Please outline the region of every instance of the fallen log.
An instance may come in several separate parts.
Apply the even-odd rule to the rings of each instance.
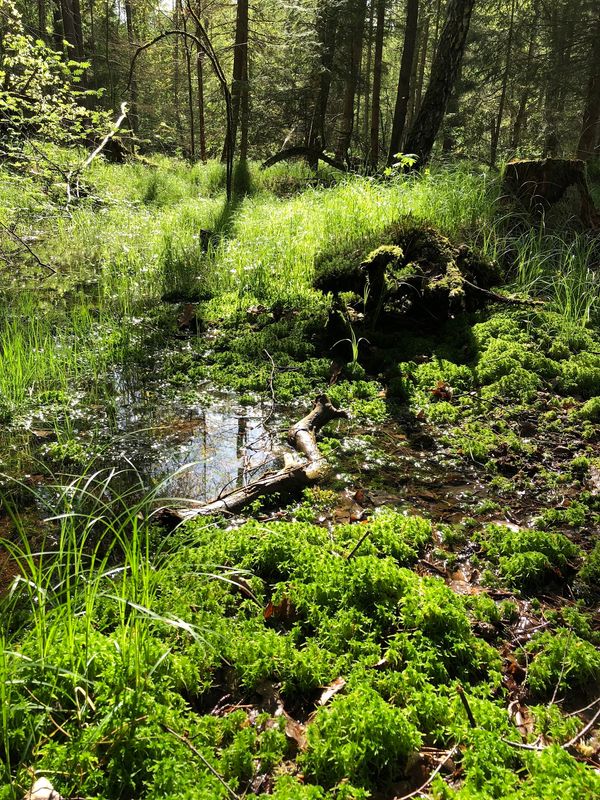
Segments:
[[[317,164],[320,159],[334,168],[344,172],[348,169],[344,163],[327,155],[322,151],[303,146],[293,146],[295,147],[286,148],[266,159],[261,165],[261,169],[266,169],[282,161],[298,158],[302,158],[313,164]]]
[[[329,422],[336,419],[347,418],[347,412],[334,407],[326,395],[319,395],[316,399],[312,410],[298,422],[291,426],[287,435],[288,442],[304,459],[295,459],[282,468],[242,487],[220,496],[209,502],[190,509],[164,509],[160,515],[163,520],[184,521],[200,516],[236,513],[258,499],[278,493],[288,494],[314,484],[323,479],[327,472],[327,462],[318,449],[316,438],[319,431]]]

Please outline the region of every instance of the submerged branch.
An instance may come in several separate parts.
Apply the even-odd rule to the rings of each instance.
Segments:
[[[245,486],[190,510],[172,509],[165,511],[169,516],[173,516],[179,521],[185,521],[196,517],[224,513],[235,513],[260,498],[278,493],[288,493],[312,485],[323,478],[327,470],[327,462],[318,449],[316,438],[319,431],[332,420],[347,418],[347,412],[335,408],[326,395],[320,395],[316,399],[312,410],[303,418],[289,429],[287,436],[288,442],[300,454],[306,458],[303,460],[295,459],[283,468]]]

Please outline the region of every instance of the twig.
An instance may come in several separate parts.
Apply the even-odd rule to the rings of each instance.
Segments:
[[[545,301],[532,299],[521,299],[505,295],[480,287],[463,277],[462,282],[471,289],[495,300],[506,304],[517,305],[543,306]]]
[[[271,364],[271,371],[268,383],[271,396],[272,400],[271,408],[268,414],[263,420],[263,426],[270,420],[274,413],[276,400],[275,396],[274,385],[274,379],[276,368],[275,362],[269,352],[265,348],[263,351],[269,360]]]
[[[56,274],[57,270],[50,265],[43,262],[24,239],[23,239],[10,228],[0,221],[0,227],[4,230],[19,244],[28,251],[28,252],[34,259],[39,266],[47,270],[52,274]]]
[[[567,655],[567,651],[570,645],[571,641],[572,634],[572,630],[569,630],[566,642],[564,648],[561,666],[561,670],[557,681],[549,704],[547,705],[550,706],[555,703],[559,688],[563,678],[566,666],[567,661],[566,657]]]
[[[83,170],[87,168],[92,162],[102,151],[108,143],[116,134],[124,121],[127,117],[128,110],[127,103],[123,102],[121,105],[120,114],[111,129],[97,147],[86,159],[80,166],[71,171],[67,175],[67,192],[69,203],[71,198],[71,182],[74,177],[76,180],[76,196],[79,196],[79,177]]]
[[[464,708],[467,715],[469,721],[470,727],[474,729],[478,727],[463,688],[463,687],[457,683],[456,690]]]
[[[569,713],[567,716],[570,717],[577,716],[582,713],[594,707],[600,703],[600,697],[599,697],[586,706],[582,708]]]
[[[571,747],[577,743],[588,731],[592,729],[596,722],[600,717],[600,708],[588,723],[568,742],[562,745],[563,749],[567,749]]]
[[[500,741],[508,745],[518,749],[522,749],[530,751],[535,751],[539,752],[546,748],[541,745],[531,744],[510,740],[500,736]]]
[[[360,538],[354,547],[346,557],[348,561],[353,557],[363,543],[367,538],[367,537],[371,535],[373,529],[369,525],[366,531]]]
[[[209,770],[220,782],[233,800],[241,800],[241,797],[233,791],[233,790],[225,780],[214,768],[201,752],[187,739],[179,734],[168,726],[163,723],[162,727],[184,744],[198,757]]]
[[[600,708],[586,725],[567,742],[561,745],[562,749],[566,750],[572,747],[592,729],[597,721],[600,717]],[[546,745],[535,744],[531,744],[509,740],[505,738],[501,737],[501,741],[513,747],[526,750],[539,752],[546,749]],[[581,710],[583,711],[600,703],[600,697],[589,706]]]
[[[457,745],[452,750],[448,752],[444,759],[440,762],[436,768],[422,785],[417,789],[400,797],[395,797],[394,800],[408,800],[421,794],[430,785],[433,780],[439,773],[446,763],[455,755],[459,748]]]

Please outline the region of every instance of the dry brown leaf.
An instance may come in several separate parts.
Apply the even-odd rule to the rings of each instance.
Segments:
[[[324,689],[317,703],[320,706],[324,706],[340,691],[346,686],[346,680],[342,677],[338,677]]]

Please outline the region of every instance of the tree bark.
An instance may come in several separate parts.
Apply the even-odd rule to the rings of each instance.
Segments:
[[[62,7],[61,0],[54,0],[52,7],[52,16],[53,20],[52,37],[53,44],[56,51],[61,51],[63,47],[64,29],[62,21]]]
[[[371,79],[373,67],[373,48],[374,34],[375,12],[375,4],[376,0],[370,0],[369,5],[369,16],[367,26],[368,33],[367,44],[367,55],[364,84],[364,103],[363,132],[362,134],[365,148],[365,163],[368,164],[370,160],[370,118],[372,98],[371,89]]]
[[[410,153],[416,154],[419,160],[417,166],[421,167],[429,161],[435,140],[437,135],[462,62],[472,12],[475,0],[450,0],[447,11],[446,20],[432,67],[430,79],[422,105],[414,121],[406,141],[405,149]]]
[[[200,153],[201,162],[206,162],[206,137],[205,114],[204,91],[203,52],[198,47],[197,58],[197,78],[198,112],[198,130]],[[197,14],[199,19],[202,12],[202,7],[201,0],[197,1]],[[196,38],[201,39],[201,32],[196,24]]]
[[[600,13],[596,23],[590,62],[590,72],[588,81],[586,101],[584,109],[582,127],[577,148],[577,158],[587,161],[594,156],[595,150],[600,138]]]
[[[411,87],[410,83],[417,41],[419,6],[419,0],[408,0],[407,4],[404,40],[393,121],[388,157],[388,165],[394,162],[396,154],[400,152],[406,119]]]
[[[72,0],[60,0],[60,9],[64,39],[70,46],[69,55],[74,57],[77,53],[77,40],[75,32],[75,26]]]
[[[239,154],[242,161],[247,159],[248,143],[249,100],[248,73],[248,34],[249,30],[248,15],[248,0],[237,0],[233,71],[231,95],[232,99],[233,129],[232,134],[234,145],[237,141],[237,133],[240,128],[240,147]]]
[[[519,146],[522,132],[525,126],[527,118],[527,107],[534,79],[538,70],[537,47],[537,37],[539,21],[539,0],[534,0],[532,8],[532,15],[530,25],[530,35],[527,53],[524,82],[520,96],[511,138],[511,148],[515,151]]]
[[[379,159],[381,88],[383,64],[383,49],[386,0],[377,0],[377,18],[375,38],[375,46],[373,72],[373,81],[370,138],[370,153],[369,162],[372,169],[377,170]]]
[[[319,35],[320,54],[316,93],[316,99],[307,140],[307,147],[312,150],[323,150],[327,144],[325,127],[326,115],[330,91],[338,28],[339,16],[339,8],[337,3],[333,5],[327,0],[322,0],[317,16],[317,28]]]
[[[47,41],[46,18],[46,4],[45,0],[38,0],[37,4],[38,18],[38,25],[40,37],[45,41]]]
[[[132,64],[131,76],[129,90],[130,88],[130,104],[129,117],[133,133],[136,137],[139,129],[138,106],[138,95],[136,74]],[[131,53],[135,45],[135,29],[133,11],[131,0],[125,0],[126,24],[129,49]]]
[[[349,153],[352,137],[354,122],[354,108],[356,93],[360,75],[360,68],[366,8],[366,0],[349,0],[347,7],[348,21],[347,37],[348,35],[347,63],[345,76],[342,113],[336,151],[336,157],[340,160],[346,159]]]
[[[80,0],[71,0],[72,4],[73,25],[75,40],[75,52],[76,56],[79,60],[83,60],[85,56],[84,47],[82,21],[81,9],[80,4]]]
[[[172,87],[173,91],[174,116],[178,142],[180,146],[183,145],[183,127],[181,117],[179,87],[180,89],[180,79],[179,64],[180,58],[179,54],[180,50],[180,37],[175,35],[174,39]],[[181,8],[181,0],[174,0],[174,9],[173,26],[175,30],[180,30]]]
[[[500,98],[499,103],[497,116],[492,131],[490,147],[490,164],[495,167],[496,162],[504,111],[508,85],[509,74],[512,61],[512,57],[516,0],[511,0],[511,4],[505,61]]]
[[[410,120],[411,125],[421,106],[428,51],[430,32],[430,21],[429,16],[425,16],[420,37],[417,44],[418,51],[416,56],[415,75],[415,88],[412,94],[412,98]]]
[[[190,135],[190,157],[193,162],[196,157],[195,134],[195,110],[193,94],[191,54],[191,46],[187,36],[183,36],[183,41],[186,69],[186,82],[187,88],[188,108]],[[187,35],[187,15],[182,6],[182,16],[183,30]]]

